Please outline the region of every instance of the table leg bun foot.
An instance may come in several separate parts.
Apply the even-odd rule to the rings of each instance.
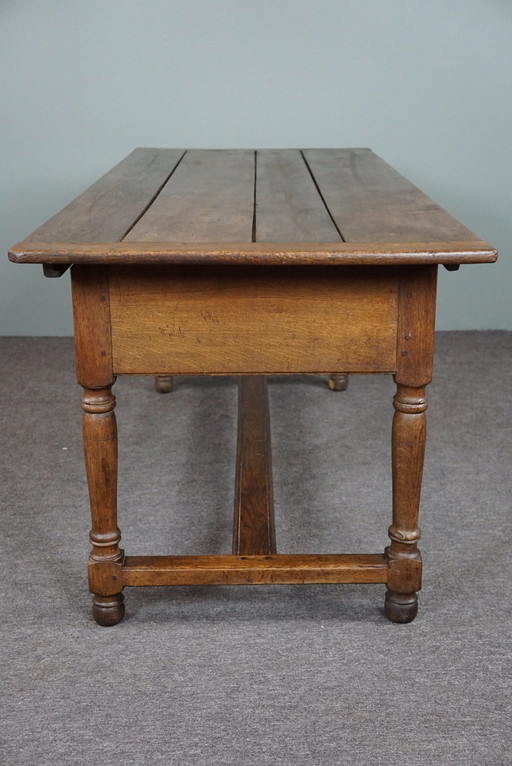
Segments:
[[[416,593],[407,594],[403,594],[388,590],[386,592],[384,612],[386,616],[391,622],[404,624],[412,622],[416,617],[418,609],[418,598]]]
[[[174,387],[174,383],[173,376],[163,375],[155,375],[154,386],[155,390],[159,393],[168,393],[172,391]]]
[[[330,375],[328,381],[329,389],[333,391],[342,391],[346,390],[348,386],[349,376],[345,374],[346,375]]]
[[[106,597],[94,595],[93,600],[92,612],[95,620],[100,626],[109,627],[115,625],[121,621],[125,614],[124,596],[121,593]]]

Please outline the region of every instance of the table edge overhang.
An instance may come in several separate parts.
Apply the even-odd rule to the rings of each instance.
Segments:
[[[324,243],[278,242],[208,243],[116,242],[112,243],[96,242],[62,242],[46,243],[23,241],[12,247],[8,253],[9,260],[16,263],[32,263],[66,265],[77,263],[94,264],[131,264],[136,265],[191,264],[290,265],[408,265],[490,263],[496,262],[498,251],[482,240],[473,241],[435,242],[344,242]]]

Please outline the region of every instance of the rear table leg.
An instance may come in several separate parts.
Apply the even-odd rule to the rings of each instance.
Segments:
[[[157,392],[162,393],[167,393],[171,392],[174,388],[174,381],[173,376],[165,375],[156,375],[154,381],[154,387]]]
[[[334,375],[334,374],[329,376],[328,384],[330,390],[337,391],[341,391],[346,390],[348,386],[349,378],[348,374],[342,374]]]

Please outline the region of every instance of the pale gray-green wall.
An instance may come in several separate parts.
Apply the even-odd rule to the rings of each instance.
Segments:
[[[454,273],[441,272],[438,327],[442,329],[493,328],[512,329],[512,215],[512,2],[508,0],[81,0],[0,0],[1,166],[0,334],[63,335],[72,333],[67,275],[59,280],[44,280],[39,266],[18,266],[7,262],[6,251],[136,146],[249,147],[370,146],[473,230],[499,248],[501,258],[496,265],[467,266]]]

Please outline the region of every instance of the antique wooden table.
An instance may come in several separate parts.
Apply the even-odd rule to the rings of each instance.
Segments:
[[[59,276],[71,265],[78,383],[83,386],[83,437],[92,519],[89,580],[96,622],[112,626],[124,617],[123,587],[127,586],[198,584],[315,583],[387,583],[385,614],[395,622],[410,622],[416,614],[421,571],[418,518],[425,440],[426,385],[431,382],[437,266],[495,261],[497,252],[450,216],[368,149],[308,150],[201,150],[137,149],[78,198],[8,253],[16,263],[42,263],[46,276]],[[393,373],[397,387],[392,432],[393,517],[389,530],[390,544],[383,553],[331,555],[279,555],[275,549],[266,375],[299,374]],[[159,376],[164,389],[172,375],[241,375],[233,547],[232,555],[168,556],[125,556],[121,549],[116,507],[117,441],[112,385],[119,374]]]

